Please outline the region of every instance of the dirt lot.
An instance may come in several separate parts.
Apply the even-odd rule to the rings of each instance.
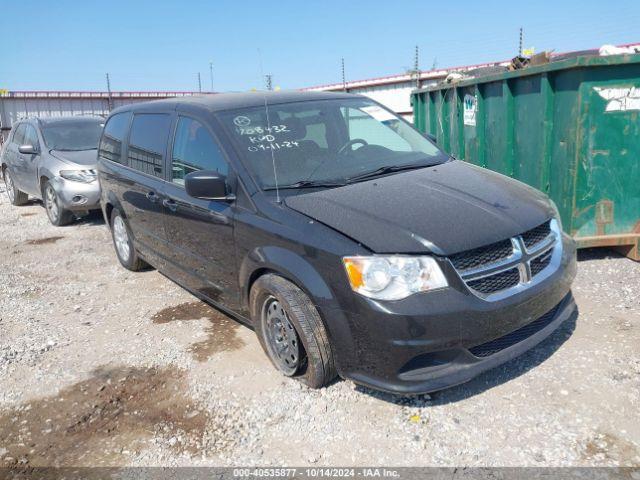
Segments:
[[[406,398],[376,393],[342,380],[321,391],[313,391],[279,375],[269,364],[252,331],[205,305],[155,271],[132,273],[119,267],[107,229],[97,215],[63,229],[50,226],[40,204],[12,208],[0,186],[0,466],[191,465],[386,465],[390,466],[607,465],[640,466],[640,265],[606,251],[582,251],[574,292],[580,311],[577,321],[567,324],[532,352],[465,385],[429,396]]]

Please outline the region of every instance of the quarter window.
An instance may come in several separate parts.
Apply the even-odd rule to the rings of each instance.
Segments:
[[[183,185],[185,175],[195,171],[204,170],[216,171],[224,175],[228,175],[228,165],[219,147],[206,128],[196,120],[180,116],[177,126],[172,154],[172,182]]]
[[[34,127],[30,125],[26,125],[26,128],[23,145],[29,145],[33,146],[37,150],[39,150],[39,144],[38,137],[36,131]]]
[[[20,146],[24,144],[24,135],[25,137],[26,124],[22,123],[17,126],[15,132],[13,136],[12,142],[17,145]]]
[[[122,159],[122,147],[129,123],[130,113],[126,112],[112,115],[107,122],[99,146],[98,158],[102,160],[107,160],[122,164],[126,164],[126,159]]]
[[[128,154],[129,165],[133,168],[142,172],[159,177],[164,177],[164,172],[163,163],[166,150],[167,137],[169,137],[171,122],[171,116],[168,114],[136,114],[133,119],[129,141]]]

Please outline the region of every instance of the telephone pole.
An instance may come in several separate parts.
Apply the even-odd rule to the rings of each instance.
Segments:
[[[199,93],[203,93],[202,92],[201,75],[200,72],[197,73],[198,85],[198,89]]]
[[[109,73],[106,73],[106,79],[108,98],[107,96],[108,104],[108,110],[111,111],[113,107],[112,96]]]
[[[265,77],[266,87],[269,91],[273,90],[273,86],[272,82],[273,76],[272,74],[266,74]]]
[[[414,68],[413,72],[415,76],[416,88],[420,88],[420,80],[419,59],[419,46],[417,45],[416,44],[415,49]]]
[[[209,62],[210,78],[210,90],[212,94],[213,92],[213,62]]]
[[[342,82],[343,86],[343,91],[347,91],[346,85],[345,70],[345,65],[344,58],[342,58],[341,61]]]
[[[523,29],[524,28],[520,27],[519,34],[519,56],[522,56],[523,54]]]

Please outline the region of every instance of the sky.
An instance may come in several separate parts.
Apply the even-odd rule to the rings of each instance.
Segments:
[[[640,43],[640,5],[638,1],[545,0],[534,2],[498,1],[419,1],[407,0],[377,1],[245,0],[241,1],[189,0],[173,1],[121,0],[0,0],[0,90],[106,90],[105,73],[109,72],[112,91],[197,91],[199,71],[203,91],[211,90],[210,61],[213,65],[213,91],[240,91],[265,87],[264,75],[273,74],[273,85],[285,89],[341,82],[341,58],[345,58],[345,79],[355,80],[401,73],[413,67],[415,46],[419,46],[419,65],[422,70],[505,60],[517,55],[520,26],[524,32],[524,47],[559,52],[596,48],[604,44]]]

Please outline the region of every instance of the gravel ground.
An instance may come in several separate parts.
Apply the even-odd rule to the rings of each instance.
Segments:
[[[324,390],[312,391],[278,374],[267,361],[252,331],[204,304],[153,270],[135,274],[119,267],[107,229],[97,215],[63,228],[51,227],[40,204],[12,208],[0,186],[0,466],[86,466],[281,465],[494,466],[640,466],[640,264],[601,249],[581,252],[574,292],[580,312],[577,321],[565,325],[535,350],[466,384],[432,395],[409,398],[377,393],[340,380]]]

